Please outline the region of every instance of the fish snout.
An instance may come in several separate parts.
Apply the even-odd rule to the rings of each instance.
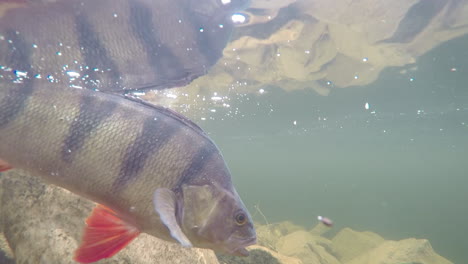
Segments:
[[[251,245],[253,245],[257,243],[257,238],[255,232],[254,235],[246,239],[242,239],[238,245],[238,246],[233,249],[229,250],[227,250],[227,254],[228,253],[235,256],[242,256],[244,257],[249,256],[249,251],[245,248]]]

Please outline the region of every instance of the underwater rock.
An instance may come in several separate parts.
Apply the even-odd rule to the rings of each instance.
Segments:
[[[37,263],[51,264],[58,263],[63,264],[74,263],[73,258],[74,251],[78,245],[86,218],[91,211],[95,204],[68,191],[52,185],[47,185],[41,182],[35,177],[25,176],[16,171],[10,171],[0,176],[0,226],[15,257],[16,263],[28,264]],[[176,244],[163,241],[148,235],[142,234],[114,257],[98,262],[103,264],[118,263],[182,263],[219,264],[212,250],[192,248],[194,249],[186,249]]]
[[[220,264],[303,264],[303,262],[296,258],[285,256],[265,247],[254,245],[248,247],[250,255],[247,257],[241,257],[231,256],[220,254],[216,254]]]
[[[275,246],[279,239],[284,236],[293,232],[304,229],[297,225],[296,225],[289,221],[283,221],[283,222],[264,225],[256,226],[257,238],[257,244],[271,249],[276,250]]]
[[[328,226],[321,222],[320,222],[317,224],[309,231],[312,235],[317,236],[321,236],[325,234],[326,233],[331,230],[330,226]]]
[[[378,246],[384,242],[384,238],[375,233],[366,231],[362,232],[356,231],[349,228],[344,228],[335,235],[331,241],[334,249],[336,253],[339,260],[344,263]]]
[[[345,264],[381,264],[392,263],[437,264],[451,264],[453,263],[434,252],[428,240],[424,239],[419,239],[411,238],[399,241],[386,241],[382,243],[377,247],[370,251],[365,253],[360,256],[355,258]]]
[[[278,260],[282,264],[303,264],[303,263],[300,259],[283,255],[268,248],[256,245],[253,245],[248,247],[249,250],[256,249],[265,251],[269,253]]]
[[[312,264],[320,264],[324,263],[333,264],[340,264],[340,263],[335,256],[336,254],[330,240],[320,236],[322,234],[328,231],[330,229],[322,224],[318,225],[309,231],[307,231],[302,227],[294,224],[288,221],[260,226],[256,226],[258,242],[258,245],[264,246],[277,252],[278,254],[292,258],[292,263],[296,263],[295,261],[299,260],[303,263]],[[257,246],[252,246],[248,248],[259,247]]]
[[[331,246],[332,242],[324,237],[316,236],[304,230],[300,230],[289,234],[279,239],[276,245],[278,252],[285,255],[300,258],[304,263],[313,264],[339,264],[341,263],[336,257]]]
[[[249,256],[247,257],[242,257],[232,256],[220,254],[216,254],[217,257],[220,263],[221,264],[285,264],[280,262],[268,252],[260,249],[251,249],[253,250],[249,250]]]

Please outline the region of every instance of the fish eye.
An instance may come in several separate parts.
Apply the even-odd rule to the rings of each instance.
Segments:
[[[241,213],[236,214],[235,218],[237,225],[243,225],[247,222],[247,218],[245,214],[241,212]]]

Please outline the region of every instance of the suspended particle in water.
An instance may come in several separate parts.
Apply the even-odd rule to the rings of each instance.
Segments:
[[[333,225],[333,221],[330,219],[326,217],[320,216],[318,216],[317,219],[321,222],[328,227],[332,227]]]
[[[13,71],[15,75],[19,78],[22,78],[27,77],[28,73],[24,71],[15,70]]]
[[[370,106],[368,102],[366,102],[364,107],[365,107],[366,110],[369,110]]]
[[[66,71],[66,74],[71,78],[78,78],[80,75],[80,73],[73,71]]]

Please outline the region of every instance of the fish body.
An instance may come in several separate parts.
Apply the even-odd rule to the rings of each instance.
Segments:
[[[0,75],[6,75],[22,72],[28,72],[33,69],[35,78],[45,82],[61,83],[69,86],[118,92],[151,88],[160,89],[184,86],[207,71],[222,56],[222,52],[228,41],[233,27],[230,17],[233,12],[244,7],[248,1],[244,0],[223,1],[219,0],[37,0],[23,1],[17,0],[0,3],[0,10],[5,9],[0,14]],[[27,55],[20,58],[15,57],[18,53]]]
[[[14,83],[0,83],[0,160],[14,168],[25,170],[53,184],[60,186],[100,204],[88,220],[88,229],[84,236],[84,241],[76,256],[79,262],[91,262],[113,255],[141,232],[188,246],[208,248],[235,255],[246,255],[245,247],[255,242],[255,231],[249,214],[232,184],[230,173],[218,148],[197,125],[173,111],[115,95],[84,89],[76,89],[38,82],[35,78],[26,78]],[[116,245],[112,254],[94,256],[103,250],[89,245],[107,239],[107,228],[97,235],[93,233],[93,225],[101,228],[107,225],[116,225],[125,231],[124,244]],[[98,241],[89,241],[97,237]]]

